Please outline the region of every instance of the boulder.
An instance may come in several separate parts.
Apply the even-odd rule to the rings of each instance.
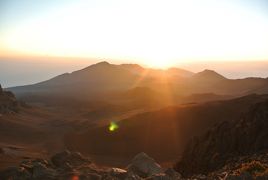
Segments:
[[[121,179],[125,179],[127,176],[127,171],[123,169],[117,168],[112,168],[109,173],[111,176]]]
[[[36,179],[55,179],[55,178],[57,174],[55,170],[47,167],[45,165],[41,163],[37,163],[33,166],[32,171],[32,177]]]
[[[82,156],[80,153],[76,152],[70,152],[66,150],[60,153],[58,153],[53,156],[52,155],[51,161],[56,167],[63,168],[68,167],[79,166],[85,164],[90,164],[91,162],[90,160]]]
[[[171,178],[172,179],[181,179],[182,177],[183,176],[172,168],[168,168],[165,172],[165,174]]]
[[[162,173],[163,171],[161,167],[158,163],[154,162],[156,161],[150,157],[146,154],[142,152],[143,153],[140,153],[133,158],[131,162],[127,167],[127,170],[134,173],[135,174],[139,175],[139,176],[144,178],[146,177],[153,176],[151,175]]]

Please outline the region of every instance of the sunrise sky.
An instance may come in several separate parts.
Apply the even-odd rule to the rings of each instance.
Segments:
[[[56,57],[100,59],[114,59],[113,63],[129,61],[152,67],[165,68],[182,64],[186,62],[219,61],[268,61],[268,0],[161,0],[72,0],[48,0],[44,1],[30,0],[0,0],[0,62],[11,58],[23,61],[28,58],[35,61],[39,58],[48,57],[46,61],[57,61]]]

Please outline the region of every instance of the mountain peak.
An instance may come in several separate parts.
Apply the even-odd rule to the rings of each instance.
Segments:
[[[213,73],[216,74],[214,73],[218,74],[216,71],[208,69],[206,69],[200,72],[201,73]]]
[[[95,64],[93,64],[83,69],[76,71],[74,72],[82,72],[80,71],[84,72],[89,70],[93,68],[97,68],[97,69],[101,68],[105,68],[110,66],[113,64],[111,64],[106,61],[103,61],[99,62]]]
[[[213,70],[206,69],[202,71],[198,73],[197,73],[192,77],[199,78],[210,80],[221,80],[226,79],[225,77]]]
[[[106,61],[102,61],[100,62],[99,62],[93,65],[110,65],[110,63]]]

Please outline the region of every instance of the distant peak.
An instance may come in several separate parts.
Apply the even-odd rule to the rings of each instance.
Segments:
[[[98,68],[96,69],[102,68],[106,68],[111,66],[113,64],[111,64],[106,61],[102,61],[100,62],[99,62],[95,64],[93,64],[83,69],[76,71],[74,71],[74,73],[78,72],[82,72],[80,71],[84,72],[92,69],[93,67],[93,69]]]
[[[109,65],[111,64],[106,61],[101,61],[101,62],[94,64],[97,65]]]
[[[199,77],[210,78],[225,79],[226,79],[225,77],[213,70],[206,69],[202,71],[196,74],[195,73],[195,77]]]
[[[213,70],[207,69],[204,70],[198,73],[201,74],[212,74],[210,75],[215,74],[222,76],[220,74]]]
[[[122,64],[119,66],[126,68],[139,69],[143,69],[143,67],[138,64]]]
[[[216,73],[216,71],[208,69],[204,69],[204,70],[200,72],[207,73]]]

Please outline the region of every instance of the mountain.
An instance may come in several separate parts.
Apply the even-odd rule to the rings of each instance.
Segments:
[[[55,77],[49,80],[41,82],[36,84],[24,86],[9,88],[7,89],[14,92],[19,98],[29,102],[48,103],[64,102],[60,104],[65,104],[65,101],[86,101],[100,101],[101,98],[107,101],[116,100],[112,96],[120,98],[118,94],[123,93],[120,95],[124,96],[124,91],[128,91],[133,88],[143,87],[146,89],[155,89],[155,86],[159,86],[158,91],[165,94],[167,90],[167,86],[166,83],[177,81],[179,77],[183,77],[194,74],[191,72],[177,68],[172,70],[157,70],[144,68],[136,64],[128,64],[114,65],[107,62],[99,62],[101,63],[94,64],[83,69],[70,73],[66,73]]]
[[[141,66],[137,64],[122,64],[119,66],[133,73],[139,74],[143,73],[146,69]]]
[[[175,76],[188,77],[190,77],[194,75],[194,73],[190,71],[179,68],[169,68],[166,72]]]
[[[232,120],[228,118],[224,121],[218,123],[207,131],[202,136],[192,139],[182,155],[182,159],[177,163],[176,168],[185,175],[211,172],[221,168],[227,163],[244,156],[257,156],[259,153],[268,152],[268,145],[267,141],[268,135],[268,95],[259,96],[255,95],[254,97],[259,100],[252,103],[250,107],[243,113],[239,119]],[[228,117],[228,113],[224,116]]]
[[[223,76],[212,70],[207,70],[207,69],[203,71],[195,74],[192,77],[192,79],[196,80],[194,81],[198,81],[213,82],[211,83],[215,82],[218,82],[226,80],[227,79]]]
[[[203,72],[197,73],[190,78],[186,79],[179,87],[178,85],[177,89],[181,89],[184,88],[182,92],[187,92],[188,96],[190,94],[200,94],[213,93],[219,95],[243,96],[250,94],[255,93],[265,94],[268,93],[267,91],[265,91],[264,87],[267,87],[268,79],[264,78],[256,78],[232,79],[228,79],[212,70],[204,70]],[[259,90],[262,89],[262,91]]]
[[[69,104],[65,101],[79,102],[108,101],[113,104],[115,101],[119,102],[112,96],[120,98],[120,92],[122,96],[124,96],[124,92],[134,88],[142,87],[156,91],[162,95],[158,97],[158,102],[167,98],[174,104],[186,103],[187,98],[193,94],[205,95],[210,94],[215,94],[213,101],[214,100],[224,99],[224,97],[236,97],[243,96],[254,93],[258,93],[263,94],[268,93],[268,79],[262,78],[228,79],[213,70],[207,70],[197,73],[193,73],[189,71],[177,68],[171,68],[167,70],[145,68],[135,64],[126,64],[116,65],[106,62],[102,62],[92,65],[80,70],[63,74],[46,81],[31,85],[8,88],[11,91],[15,93],[18,98],[29,102],[48,103],[52,103],[63,102],[60,104]],[[206,99],[201,97],[196,99],[198,102],[198,99]]]
[[[32,85],[11,88],[14,92],[20,94],[29,92],[33,93],[37,92],[50,93],[59,93],[69,95],[75,96],[75,93],[81,93],[84,95],[89,92],[93,93],[106,90],[125,88],[129,87],[137,80],[138,76],[126,70],[115,65],[110,64],[106,62],[102,62],[95,64],[80,70],[70,73],[66,73],[53,78],[49,80]]]

